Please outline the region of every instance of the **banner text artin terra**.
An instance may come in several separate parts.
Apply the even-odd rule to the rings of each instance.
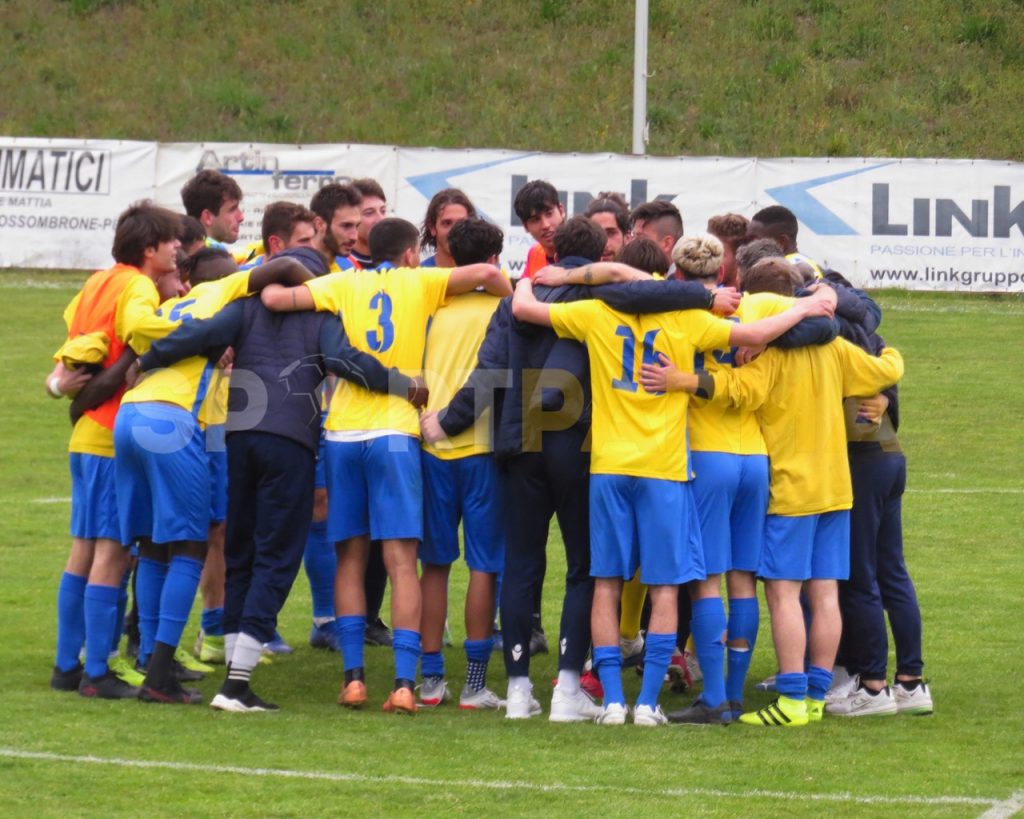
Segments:
[[[327,185],[335,183],[344,184],[351,182],[353,177],[336,173],[332,170],[300,169],[281,169],[278,157],[273,154],[265,154],[258,149],[231,154],[218,155],[215,150],[205,149],[196,167],[196,173],[205,169],[213,169],[232,176],[270,177],[274,190],[291,191],[315,191]]]

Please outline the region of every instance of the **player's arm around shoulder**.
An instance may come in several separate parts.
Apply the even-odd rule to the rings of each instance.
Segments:
[[[551,305],[538,300],[534,294],[531,279],[523,277],[518,283],[512,301],[512,313],[516,320],[551,327]]]
[[[764,346],[794,326],[803,319],[818,316],[832,316],[835,310],[836,294],[830,287],[820,287],[814,294],[808,297],[796,300],[792,307],[780,313],[746,324],[732,324],[729,342],[734,346],[757,347]]]
[[[289,287],[278,284],[268,284],[260,293],[261,300],[265,307],[274,312],[291,312],[317,309],[313,294],[305,284]]]
[[[513,291],[510,281],[497,265],[484,263],[452,268],[446,284],[445,296],[449,297],[473,291],[479,287],[490,294],[501,297],[511,295]]]
[[[843,396],[871,396],[897,383],[904,375],[904,361],[898,350],[892,347],[885,347],[877,358],[841,338],[833,342],[842,358]]]

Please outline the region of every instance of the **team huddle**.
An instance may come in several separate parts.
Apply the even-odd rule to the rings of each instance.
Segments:
[[[530,676],[530,655],[548,649],[539,614],[551,520],[557,517],[567,562],[549,720],[609,725],[718,724],[800,727],[829,714],[848,717],[932,711],[931,691],[922,678],[921,615],[903,557],[901,507],[907,469],[897,436],[902,357],[876,334],[882,313],[870,296],[796,249],[797,219],[783,206],[710,218],[706,233],[686,235],[678,208],[660,199],[630,208],[621,194],[603,193],[570,219],[553,185],[528,181],[515,196],[514,212],[535,241],[516,287],[498,264],[505,237],[459,189],[442,189],[430,202],[421,227],[387,215],[386,195],[374,179],[322,186],[308,206],[275,201],[264,209],[261,242],[237,251],[243,193],[230,176],[202,170],[181,190],[185,216],[144,201],[130,206],[116,223],[112,268],[92,274],[63,314],[69,332],[46,384],[50,396],[71,398],[72,549],[58,588],[57,649],[50,687],[91,697],[196,705],[203,696],[185,684],[225,663],[225,680],[209,706],[229,713],[277,710],[250,686],[256,666],[291,650],[277,630],[277,618],[304,564],[313,601],[309,645],[342,654],[339,706],[362,709],[371,699],[363,646],[391,645],[395,675],[382,710],[405,715],[452,701],[445,658],[451,565],[463,554],[469,571],[460,709],[503,709],[510,720],[542,714]],[[760,710],[743,707],[759,627],[758,578],[764,583],[778,672],[760,685],[778,697]],[[659,702],[666,679],[679,692],[700,676],[704,684],[694,703],[666,713]],[[198,590],[202,599],[201,629],[192,654],[179,645]],[[508,680],[504,697],[487,686],[489,659],[500,648]],[[627,704],[622,676],[628,666],[642,676],[637,702]],[[896,647],[896,670],[890,686],[886,613]],[[390,629],[379,617],[386,584],[390,584]],[[131,657],[119,652],[127,621]]]

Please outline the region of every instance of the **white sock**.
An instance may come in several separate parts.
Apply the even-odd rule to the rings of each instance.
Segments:
[[[527,691],[532,691],[532,685],[528,676],[513,676],[509,678],[509,690],[518,689],[524,689]]]
[[[238,632],[225,634],[225,663],[229,665],[231,664],[236,643],[239,636]]]
[[[572,696],[576,694],[580,691],[580,673],[569,670],[559,670],[558,675],[557,688],[566,695]]]
[[[239,672],[245,675],[246,679],[258,662],[262,653],[262,643],[247,633],[238,633],[231,662],[231,672]],[[229,672],[229,677],[233,676]]]
[[[336,617],[314,617],[313,622],[315,626],[320,627],[324,626],[324,625],[335,621]]]

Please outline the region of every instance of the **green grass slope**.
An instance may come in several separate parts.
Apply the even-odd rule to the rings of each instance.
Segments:
[[[3,78],[2,131],[9,136],[120,138],[174,141],[356,142],[445,147],[495,147],[555,151],[630,151],[631,142],[633,3],[620,0],[462,0],[250,0],[5,0],[0,6],[0,74]],[[1018,92],[1024,75],[1024,15],[1021,0],[773,0],[650,0],[649,154],[740,155],[929,156],[1022,159]]]

